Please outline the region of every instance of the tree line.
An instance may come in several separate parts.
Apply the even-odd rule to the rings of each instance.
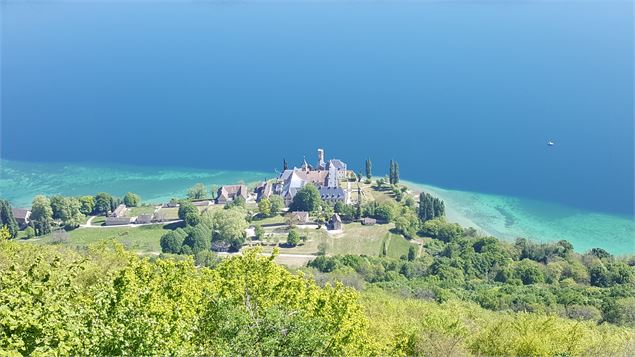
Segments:
[[[141,204],[141,197],[135,193],[129,192],[120,198],[116,197],[104,192],[100,192],[93,196],[88,195],[76,197],[70,197],[59,195],[48,196],[40,195],[35,196],[31,205],[30,223],[25,229],[25,237],[39,236],[49,234],[56,224],[68,230],[73,229],[84,223],[87,215],[106,215],[122,203],[129,207],[135,207]],[[11,204],[5,200],[0,200],[0,226],[7,225],[12,238],[18,237],[18,226],[11,209]]]

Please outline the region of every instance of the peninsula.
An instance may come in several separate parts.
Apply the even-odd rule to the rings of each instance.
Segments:
[[[324,149],[318,149],[315,162],[304,161],[292,167],[284,159],[277,177],[253,183],[235,182],[217,186],[200,182],[188,189],[186,197],[176,197],[164,202],[144,202],[138,194],[128,192],[120,198],[105,192],[76,197],[36,195],[30,208],[15,208],[6,200],[0,201],[2,240],[0,244],[0,276],[10,289],[0,286],[0,300],[9,301],[20,278],[31,288],[42,286],[51,299],[38,306],[56,306],[57,293],[71,294],[28,272],[51,270],[58,281],[71,274],[71,284],[92,298],[68,297],[64,308],[82,307],[86,317],[63,316],[70,321],[83,321],[100,309],[90,279],[98,280],[104,289],[117,289],[126,283],[126,290],[114,294],[146,297],[118,313],[149,314],[149,299],[166,306],[157,321],[131,333],[142,333],[147,340],[146,328],[165,339],[167,332],[156,325],[177,319],[190,334],[173,336],[173,346],[133,344],[135,349],[105,349],[113,333],[103,331],[94,351],[139,354],[193,353],[188,344],[212,354],[238,353],[254,347],[254,353],[281,354],[368,354],[467,354],[482,355],[573,354],[626,353],[635,339],[632,310],[635,306],[635,257],[617,257],[600,248],[578,253],[567,240],[541,243],[521,238],[508,243],[472,227],[464,227],[446,219],[446,203],[437,196],[402,183],[398,161],[387,162],[387,176],[375,176],[372,159],[366,159],[362,172],[354,172],[344,160],[326,157]],[[250,324],[275,315],[301,313],[303,321],[281,316],[285,328],[295,328],[307,345],[294,343],[292,350],[272,349],[259,338],[274,338],[279,348],[290,338],[282,331],[253,331]],[[231,309],[205,328],[170,314],[184,306],[198,319],[214,311],[204,307],[203,295]],[[34,333],[48,335],[26,322],[0,329],[1,338],[30,342]],[[30,354],[40,347],[45,351],[60,351],[60,345],[45,339],[16,345],[0,345],[5,350]],[[17,319],[32,302],[11,300],[10,319]],[[245,341],[213,326],[231,322],[248,337]],[[297,325],[307,323],[316,324],[322,340],[313,340]],[[186,302],[170,291],[187,287],[198,297]],[[217,341],[208,346],[196,329],[207,328]],[[375,344],[363,344],[369,333],[380,337]],[[345,326],[356,326],[344,337],[335,332]],[[254,313],[252,301],[263,307],[272,301],[276,304]],[[329,301],[323,310],[310,308],[319,301]],[[74,345],[72,353],[93,354]],[[324,326],[334,313],[342,319]],[[510,327],[519,321],[526,325],[518,331]],[[123,310],[122,300],[107,303]],[[235,290],[214,290],[218,283]],[[115,312],[106,311],[102,319],[112,319]],[[335,313],[337,300],[346,313]],[[70,273],[75,268],[97,274]],[[301,290],[297,284],[309,284],[309,291]],[[135,314],[125,319],[126,326],[135,319]],[[529,333],[535,343],[523,343]],[[235,294],[235,300],[225,301],[227,294]],[[147,285],[153,292],[135,290]],[[75,332],[83,342],[84,331]]]

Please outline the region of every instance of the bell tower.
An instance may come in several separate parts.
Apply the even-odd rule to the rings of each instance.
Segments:
[[[317,165],[319,169],[325,169],[324,152],[324,150],[320,148],[317,149],[318,161],[318,165]]]

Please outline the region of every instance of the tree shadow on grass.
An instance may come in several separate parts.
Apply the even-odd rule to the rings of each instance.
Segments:
[[[163,228],[166,229],[174,230],[178,228],[184,228],[185,226],[185,222],[173,222],[175,223],[171,223],[163,225]],[[150,227],[152,226],[147,226]]]

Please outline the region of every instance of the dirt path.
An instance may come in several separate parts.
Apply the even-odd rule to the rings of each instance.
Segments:
[[[181,222],[183,221],[179,219],[180,220],[172,220],[168,221],[158,222],[139,224],[133,224],[135,223],[120,225],[101,226],[87,225],[80,225],[79,229],[87,228],[94,229],[106,229],[115,228],[128,227],[133,228],[145,226],[158,225],[163,225],[176,223]]]
[[[79,226],[81,228],[87,227],[91,227],[92,225],[92,223],[93,219],[97,217],[98,216],[90,216],[88,220],[87,219],[86,223]]]

